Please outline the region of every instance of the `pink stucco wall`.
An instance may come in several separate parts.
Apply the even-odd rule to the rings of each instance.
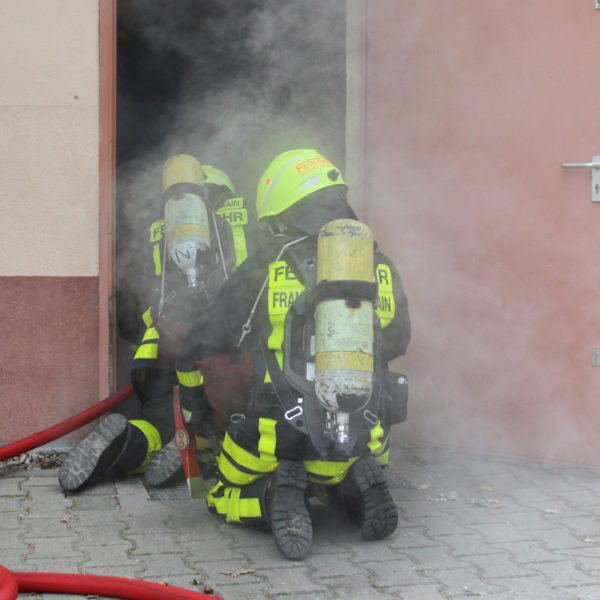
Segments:
[[[13,442],[50,427],[88,408],[98,401],[98,279],[94,277],[0,277],[0,319],[3,331],[3,340],[0,353],[0,406],[3,417],[0,427],[0,442]],[[78,439],[90,431],[90,425],[63,436],[60,441]]]
[[[407,356],[395,365],[408,374],[411,384],[409,419],[394,435],[462,448],[600,464],[600,369],[592,366],[592,349],[600,344],[600,205],[591,202],[591,174],[590,169],[562,170],[562,162],[587,162],[600,153],[600,62],[600,14],[592,0],[506,0],[502,2],[382,0],[366,3],[366,124],[368,220],[384,249],[393,257],[403,273],[413,321],[413,339]]]

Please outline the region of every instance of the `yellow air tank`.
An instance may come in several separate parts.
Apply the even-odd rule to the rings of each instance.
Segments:
[[[366,225],[352,219],[339,219],[326,224],[320,231],[318,239],[317,282],[326,284],[333,291],[317,303],[315,310],[315,392],[321,404],[329,411],[338,414],[338,421],[342,429],[348,414],[364,407],[371,397],[374,362],[373,354],[374,336],[374,304],[359,293],[353,294],[353,283],[366,282],[370,284],[373,278],[374,245],[372,233]],[[337,286],[333,282],[345,283]]]
[[[200,163],[192,156],[181,154],[172,157],[166,161],[163,167],[163,189],[167,199],[164,210],[164,216],[167,253],[176,266],[186,274],[189,287],[193,288],[198,286],[197,277],[198,273],[197,262],[198,253],[210,250],[210,240],[209,217],[206,205],[200,194],[203,188],[204,176]]]

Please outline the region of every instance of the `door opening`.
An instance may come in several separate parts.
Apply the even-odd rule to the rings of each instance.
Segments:
[[[162,0],[118,0],[117,7],[117,321],[117,386],[128,383],[132,344],[137,344],[142,328],[141,316],[152,300],[145,291],[148,286],[140,276],[152,266],[147,243],[149,225],[162,216],[161,166],[170,155],[187,153],[226,172],[248,205],[253,208],[257,181],[265,167],[279,152],[298,147],[314,147],[344,169],[346,102],[346,1],[338,0],[323,3],[316,0],[180,0],[168,10]]]

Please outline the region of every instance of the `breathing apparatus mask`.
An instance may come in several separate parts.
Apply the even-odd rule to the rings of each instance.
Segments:
[[[317,235],[323,225],[334,220],[343,218],[356,219],[356,215],[347,202],[347,189],[345,185],[334,185],[312,193],[281,213],[278,217],[286,234]]]

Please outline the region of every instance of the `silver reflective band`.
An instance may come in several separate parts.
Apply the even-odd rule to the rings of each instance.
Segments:
[[[264,211],[265,206],[269,198],[273,188],[278,180],[283,174],[287,169],[294,161],[303,155],[299,154],[290,159],[273,180],[263,203],[261,207],[261,212]]]

